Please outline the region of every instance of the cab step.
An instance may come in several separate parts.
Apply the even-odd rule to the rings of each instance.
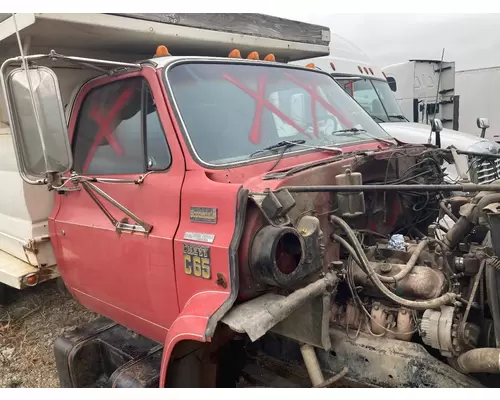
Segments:
[[[106,318],[102,317],[84,326],[78,328],[59,337],[54,344],[55,359],[60,381],[60,386],[67,388],[134,388],[159,387],[161,361],[163,346],[136,333]]]

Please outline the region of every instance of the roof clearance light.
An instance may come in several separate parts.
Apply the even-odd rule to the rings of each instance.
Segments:
[[[161,46],[158,46],[155,55],[155,57],[159,57],[170,56],[170,54],[167,47],[163,45],[159,45]]]
[[[387,79],[387,77],[384,71],[382,71],[383,76]]]
[[[264,61],[275,62],[276,60],[274,54],[270,53],[265,56]]]
[[[362,73],[363,73],[363,69],[359,66],[358,65],[358,70]]]
[[[241,54],[240,50],[236,49],[234,49],[229,53],[228,58],[242,58],[241,55]]]
[[[334,63],[332,62],[330,62],[330,65],[333,71],[336,71],[336,68]]]
[[[372,76],[373,75],[374,75],[372,68],[369,68],[369,70]]]
[[[255,60],[259,60],[260,58],[258,52],[254,51],[252,52],[248,55],[247,59]]]
[[[315,65],[314,63],[310,63],[305,66],[307,68],[315,69]]]
[[[367,67],[364,67],[364,70],[367,75],[369,72]]]

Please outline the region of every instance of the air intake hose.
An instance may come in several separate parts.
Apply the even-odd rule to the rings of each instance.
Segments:
[[[477,349],[472,349],[461,355],[457,358],[456,363],[457,368],[462,372],[467,374],[472,373],[500,373],[500,348],[479,348]]]

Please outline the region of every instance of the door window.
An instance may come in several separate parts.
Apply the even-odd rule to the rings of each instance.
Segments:
[[[156,107],[149,85],[142,77],[125,79],[101,86],[90,91],[84,100],[76,128],[73,150],[74,154],[74,170],[78,173],[94,175],[132,174],[140,174],[153,170],[163,170],[168,169],[171,163],[171,156],[163,129],[160,122]]]

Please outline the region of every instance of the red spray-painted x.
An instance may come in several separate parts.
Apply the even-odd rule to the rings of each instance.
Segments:
[[[317,102],[326,109],[326,110],[339,119],[340,122],[345,126],[349,128],[353,126],[330,104],[322,97],[320,95],[314,88],[309,86],[305,84],[289,73],[285,73],[285,76],[291,80],[296,84],[301,87],[309,93],[311,97],[311,104],[314,114],[315,112],[315,108]],[[315,115],[314,115],[315,125],[315,132],[316,134],[317,125]]]
[[[99,126],[99,130],[94,139],[91,147],[83,166],[83,172],[86,172],[102,139],[105,137],[116,153],[123,156],[123,151],[117,140],[113,137],[110,125],[117,113],[120,112],[129,100],[132,94],[132,88],[128,88],[123,91],[109,110],[106,116],[105,114],[95,106],[91,110],[89,115],[93,120],[97,122]]]
[[[249,139],[252,143],[256,144],[260,143],[261,137],[261,130],[260,128],[263,110],[266,108],[276,115],[286,123],[291,126],[299,132],[310,138],[312,138],[310,134],[304,129],[298,125],[289,117],[268,101],[265,98],[265,76],[260,76],[258,83],[258,91],[256,92],[233,78],[228,74],[224,74],[223,77],[230,82],[255,99],[256,106],[253,123],[250,132]]]

